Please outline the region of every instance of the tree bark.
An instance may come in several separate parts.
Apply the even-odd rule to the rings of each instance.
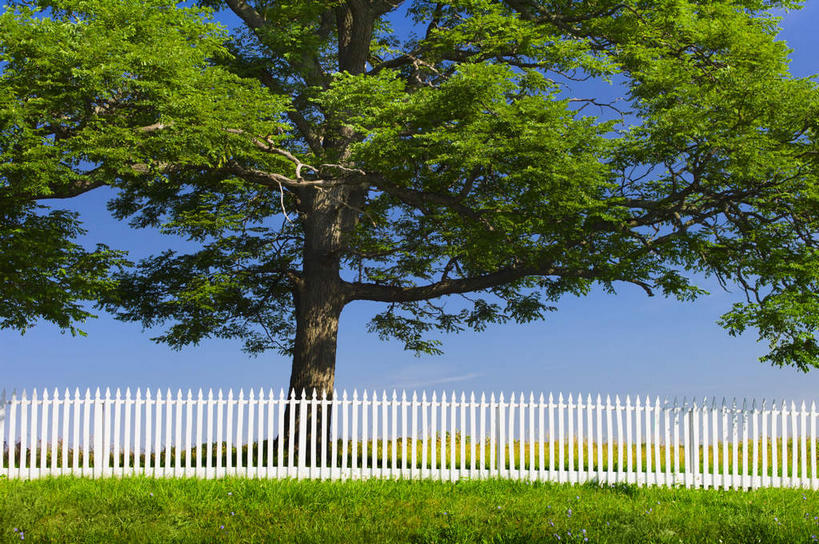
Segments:
[[[340,316],[351,295],[349,287],[340,277],[342,239],[354,223],[352,210],[339,204],[355,197],[362,190],[343,186],[329,189],[308,188],[301,195],[301,218],[304,230],[304,242],[302,274],[294,289],[294,300],[296,312],[296,334],[288,395],[294,392],[297,399],[302,399],[302,392],[311,400],[315,389],[316,398],[320,400],[325,391],[329,401],[333,398],[338,326]],[[312,434],[312,413],[309,409],[304,415],[298,409],[293,417],[294,452],[299,450],[301,421],[305,419],[306,436],[303,441],[309,450],[311,441],[317,441],[317,453],[321,443],[329,437],[330,421],[329,413],[325,416],[318,405],[315,425],[317,437]],[[290,436],[290,405],[285,415],[285,437]],[[322,419],[326,419],[326,435],[321,437]],[[308,459],[314,466],[318,460]]]

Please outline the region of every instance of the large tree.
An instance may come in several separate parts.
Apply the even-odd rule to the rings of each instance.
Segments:
[[[620,281],[687,301],[704,293],[695,283],[710,274],[745,293],[720,321],[732,335],[753,327],[771,346],[765,360],[806,370],[819,364],[818,152],[819,94],[815,82],[788,74],[786,45],[777,41],[773,8],[798,7],[789,0],[458,0],[446,1],[352,0],[207,0],[195,7],[179,7],[167,0],[34,0],[14,2],[0,18],[0,197],[2,325],[22,326],[41,316],[64,325],[85,316],[77,300],[98,298],[122,319],[168,326],[158,339],[177,348],[210,337],[241,338],[250,353],[274,348],[294,356],[290,387],[333,391],[338,317],[355,300],[381,301],[385,308],[370,322],[373,333],[402,340],[407,349],[436,353],[435,332],[541,318],[565,293],[584,294],[596,283],[612,290]],[[117,192],[109,207],[116,217],[193,240],[196,249],[180,254],[169,250],[111,275],[121,256],[103,247],[91,252],[73,244],[77,217],[34,207],[106,186]],[[212,9],[233,13],[239,22],[231,35],[208,19]],[[61,294],[45,303],[44,285]],[[43,280],[27,286],[33,266]]]

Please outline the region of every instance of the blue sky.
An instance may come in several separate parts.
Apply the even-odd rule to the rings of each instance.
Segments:
[[[565,297],[546,321],[524,325],[495,325],[480,333],[468,332],[443,337],[445,356],[417,358],[393,342],[383,342],[366,331],[366,325],[378,305],[361,302],[346,307],[341,319],[336,377],[337,388],[431,390],[491,392],[557,392],[658,395],[662,397],[734,397],[819,400],[819,369],[805,374],[790,368],[773,368],[756,360],[765,350],[753,333],[731,339],[715,322],[740,294],[721,291],[714,283],[704,284],[713,294],[690,304],[646,295],[636,287],[622,286],[616,296],[596,291],[584,298]],[[121,323],[104,314],[84,325],[88,337],[72,337],[45,323],[26,332],[0,331],[0,388],[67,387],[236,388],[287,387],[291,361],[272,353],[253,358],[242,353],[238,342],[214,340],[177,352],[149,340],[159,331],[143,331],[139,325]],[[134,259],[161,249],[168,241],[154,232],[134,231],[109,217],[103,207],[110,194],[102,190],[78,198],[74,204],[88,227],[87,242],[103,241],[114,247],[128,249]],[[802,10],[783,14],[781,37],[792,47],[792,73],[803,76],[819,73],[819,2],[811,2]]]

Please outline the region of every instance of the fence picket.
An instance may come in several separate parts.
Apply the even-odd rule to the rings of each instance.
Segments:
[[[369,397],[366,388],[363,393],[362,408],[362,422],[361,426],[362,430],[362,452],[361,475],[362,478],[369,478],[368,465],[368,415]],[[414,396],[413,401],[415,405],[416,400]],[[413,418],[414,416],[414,408],[413,410]]]
[[[587,480],[587,474],[585,469],[584,454],[584,449],[585,433],[583,423],[583,419],[585,408],[583,401],[582,394],[577,394],[577,436],[578,482],[583,483]]]
[[[248,421],[247,424],[247,455],[244,476],[249,478],[253,475],[252,449],[254,438],[254,427],[255,421],[254,404],[256,404],[256,399],[253,388],[251,387],[249,392],[249,396],[247,402]],[[241,444],[241,435],[240,433],[239,443]]]
[[[816,434],[816,417],[817,417],[815,401],[811,401],[810,426],[811,459],[811,489],[816,490],[819,486],[819,477],[817,477],[817,462],[816,443],[817,439]]]
[[[487,442],[486,427],[486,412],[487,406],[485,393],[481,393],[479,413],[480,415],[480,460],[479,469],[482,478],[486,473],[486,450]],[[542,441],[542,425],[540,435]],[[542,448],[541,450],[541,466],[542,464]],[[541,395],[541,406],[542,404],[542,393]]]
[[[623,445],[624,447],[623,434],[622,407],[619,395],[615,395],[615,414],[617,433],[617,461],[616,482],[619,483],[624,482],[625,473],[623,469],[624,457]]]
[[[327,436],[328,402],[326,389],[323,389],[321,403],[321,461],[320,478],[325,479],[329,478],[327,472]],[[271,387],[270,393],[271,403],[269,413],[269,441],[272,442],[273,394]],[[272,466],[272,453],[269,448],[268,469],[268,474]],[[375,391],[373,396],[375,400]]]
[[[569,392],[567,408],[568,446],[568,476],[567,481],[571,483],[576,483],[574,472],[574,416],[573,395]]]
[[[153,418],[151,416],[151,406],[153,402],[151,396],[149,388],[146,388],[145,405],[145,437],[144,441],[145,451],[144,474],[149,476],[152,465],[151,452],[151,446]]]
[[[789,487],[794,487],[797,480],[797,472],[798,468],[797,461],[798,448],[797,425],[797,419],[796,406],[793,400],[791,402],[790,414],[791,426],[791,466],[789,482]]]
[[[606,431],[607,453],[607,483],[611,484],[614,480],[613,472],[614,468],[614,440],[612,422],[612,408],[610,395],[606,395]]]
[[[120,477],[123,475],[123,468],[120,462],[121,444],[122,435],[121,428],[121,393],[120,388],[117,388],[115,392],[114,419],[114,474]]]
[[[670,426],[670,413],[668,401],[666,400],[663,405],[664,429],[665,461],[665,465],[666,469],[664,482],[666,486],[673,486],[673,481],[671,465],[671,455]]]
[[[627,476],[626,483],[636,483],[636,479],[632,480],[633,474],[632,438],[632,412],[633,408],[631,404],[630,394],[626,398],[625,412],[626,426],[626,464]]]
[[[357,462],[358,448],[358,440],[357,436],[358,432],[358,408],[360,403],[358,397],[357,389],[354,390],[351,402],[351,427],[352,427],[350,436],[351,446],[351,468],[350,472],[351,478],[357,478],[358,474]],[[405,411],[403,420],[406,425],[406,414]],[[407,444],[405,440],[403,444]]]
[[[800,416],[801,420],[800,427],[800,450],[801,454],[800,458],[801,462],[801,470],[799,484],[802,487],[806,487],[808,482],[807,477],[807,449],[806,414],[805,403],[802,401],[800,409]]]
[[[206,417],[207,417],[206,437],[205,478],[213,478],[213,465],[212,461],[213,451],[213,428],[214,398],[212,388],[209,388],[208,392],[207,401]],[[157,411],[159,404],[159,400],[157,397]],[[157,457],[158,455],[158,445],[156,449]],[[158,411],[157,413],[157,421],[159,421]],[[155,465],[155,471],[158,464]],[[271,438],[269,433],[268,438]]]
[[[47,471],[47,458],[46,454],[48,421],[48,410],[50,402],[47,389],[43,387],[43,394],[41,404],[41,423],[40,427],[42,436],[40,440],[40,456],[38,470],[38,477],[43,477]]]
[[[553,396],[550,391],[548,399],[548,429],[549,451],[549,466],[548,477],[549,481],[557,481],[557,476],[555,472],[555,462],[554,451],[555,439],[553,409],[554,407]]]
[[[564,400],[561,392],[558,397],[557,417],[558,419],[558,482],[562,483],[566,481],[565,462],[565,454],[564,449],[565,445],[564,440]]]
[[[30,414],[31,418],[29,431],[30,435],[30,444],[28,450],[29,454],[28,471],[28,479],[34,479],[37,475],[36,469],[37,465],[37,439],[38,435],[37,431],[38,427],[38,397],[36,387],[32,391],[32,396],[30,400],[31,408]],[[94,438],[97,439],[97,433],[95,432]],[[100,451],[96,447],[94,451]]]

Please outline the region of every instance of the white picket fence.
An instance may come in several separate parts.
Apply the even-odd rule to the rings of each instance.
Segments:
[[[400,395],[336,392],[331,400],[324,395],[257,393],[194,394],[142,391],[100,395],[99,388],[94,396],[44,391],[0,396],[0,477],[27,478],[66,474],[101,477],[141,474],[157,477],[220,477],[231,475],[265,478],[424,478],[446,480],[489,477],[576,483],[588,482],[744,489],[763,487],[798,487],[819,489],[816,467],[816,406],[756,403],[675,402],[626,397],[625,400],[577,395],[519,396],[460,394]]]

